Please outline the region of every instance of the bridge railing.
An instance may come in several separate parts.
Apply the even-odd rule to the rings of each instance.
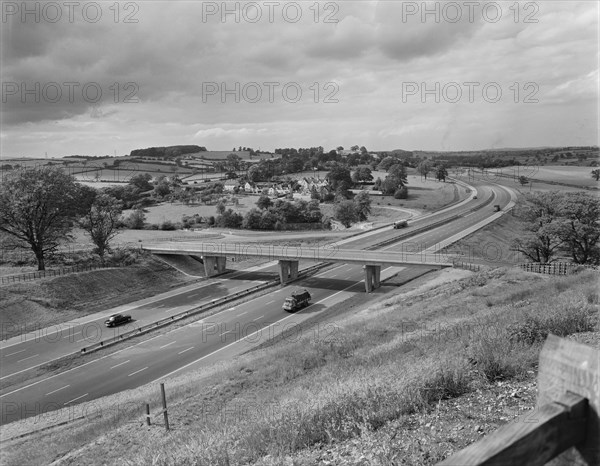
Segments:
[[[571,458],[565,458],[566,464],[574,464],[574,455],[579,457],[579,464],[600,465],[600,448],[599,411],[600,405],[599,374],[600,352],[594,348],[555,336],[550,334],[540,354],[539,364],[537,408],[533,413],[529,412],[438,464],[438,466],[542,465],[573,447],[577,452],[570,452]]]

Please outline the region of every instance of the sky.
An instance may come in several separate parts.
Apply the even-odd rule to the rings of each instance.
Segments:
[[[138,148],[195,143],[210,150],[228,150],[242,146],[268,151],[283,147],[339,147],[364,146],[371,150],[469,150],[520,147],[598,145],[599,45],[599,1],[476,2],[328,1],[209,2],[176,0],[123,2],[2,2],[1,60],[2,98],[0,141],[0,157],[59,157],[67,155],[125,155]]]

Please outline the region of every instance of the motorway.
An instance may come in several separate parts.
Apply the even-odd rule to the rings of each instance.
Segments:
[[[196,368],[238,354],[250,346],[258,344],[288,328],[347,299],[357,293],[364,293],[364,273],[361,265],[339,264],[320,273],[239,305],[231,307],[214,315],[96,359],[64,372],[41,379],[17,389],[6,389],[2,395],[2,424],[21,418],[91,400]],[[427,249],[483,221],[493,213],[492,204],[508,205],[512,197],[504,188],[478,184],[478,199],[462,203],[453,209],[411,223],[411,228],[459,214],[460,218],[445,225],[383,248],[390,251],[410,251]],[[253,286],[275,273],[277,265],[272,265],[258,272],[241,272],[201,284],[181,292],[173,291],[172,295],[131,306],[131,313],[140,325],[147,322],[221,296]],[[27,365],[37,363],[35,358],[26,359],[31,352],[51,359],[62,352],[73,353],[73,346],[82,343],[63,330],[54,342],[49,338],[30,339],[0,349],[3,364],[2,377],[7,377],[6,366],[14,374]],[[312,305],[297,313],[290,314],[280,309],[283,301],[295,287],[307,288],[313,297]],[[386,228],[347,241],[339,247],[362,248],[386,238],[405,234],[411,229],[397,230]],[[388,267],[382,271],[382,280],[398,273],[403,274],[407,279],[425,273],[428,269],[422,266]],[[484,203],[493,195],[494,201],[480,210],[472,211],[473,207]],[[387,291],[385,287],[375,290],[376,295]],[[91,321],[96,325],[106,316]]]

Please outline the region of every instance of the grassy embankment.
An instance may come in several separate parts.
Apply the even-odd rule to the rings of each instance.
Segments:
[[[6,464],[45,463],[63,457],[57,464],[109,464],[117,461],[128,464],[211,465],[254,464],[258,465],[367,464],[433,464],[507,422],[527,408],[533,408],[533,384],[540,348],[548,331],[560,335],[597,331],[599,302],[597,273],[589,272],[567,277],[550,277],[531,274],[512,269],[496,269],[474,274],[464,271],[441,271],[440,277],[467,276],[457,281],[436,280],[409,292],[398,291],[331,325],[297,335],[268,348],[242,356],[232,362],[167,381],[171,433],[165,434],[160,417],[152,427],[145,426],[140,412],[144,402],[151,401],[153,413],[159,410],[158,386],[145,387],[96,402],[95,413],[122,403],[133,408],[107,416],[4,444]],[[17,423],[3,428],[5,437],[20,431]]]

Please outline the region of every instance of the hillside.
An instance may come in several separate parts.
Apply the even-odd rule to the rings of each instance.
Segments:
[[[163,262],[150,257],[141,264],[117,268],[102,269],[26,282],[21,282],[0,287],[0,325],[2,329],[2,339],[9,338],[38,328],[42,328],[114,307],[171,289],[175,285],[186,283],[190,278],[178,272]]]
[[[84,412],[84,420],[15,440],[6,440],[32,429],[36,430],[66,418],[66,413],[56,413],[2,427],[5,464],[53,463],[59,465],[89,464],[222,465],[351,465],[434,464],[534,406],[536,361],[546,332],[574,337],[597,346],[599,301],[596,272],[556,278],[507,269],[495,269],[475,273],[453,270],[439,271],[433,280],[414,283],[409,289],[401,288],[360,309],[345,305],[346,315],[333,323],[321,322],[270,347],[248,353],[231,362],[166,381],[171,432],[165,434],[161,416],[155,416],[152,426],[146,426],[142,414],[143,403],[151,402],[153,414],[159,411],[158,385],[143,387],[82,405],[73,414]]]

